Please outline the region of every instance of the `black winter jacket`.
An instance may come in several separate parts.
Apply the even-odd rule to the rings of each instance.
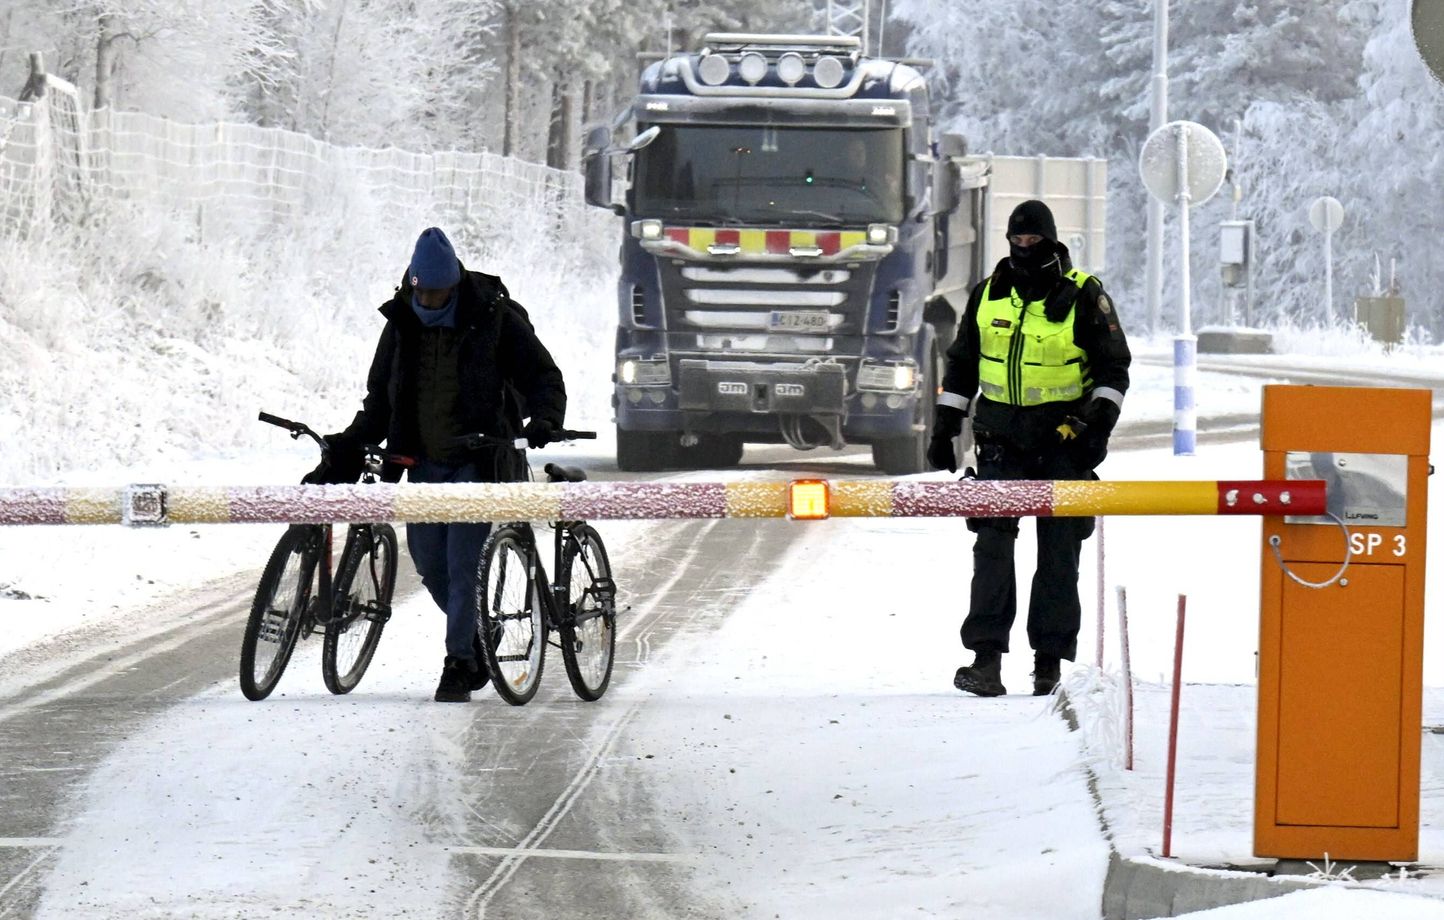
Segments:
[[[526,415],[563,428],[566,404],[563,376],[548,351],[535,334],[525,311],[512,300],[498,277],[466,270],[463,265],[457,305],[457,331],[460,335],[460,397],[456,402],[457,430],[511,438],[519,437],[523,402]],[[390,451],[414,455],[420,450],[415,388],[418,362],[418,345],[423,327],[411,305],[413,290],[405,278],[393,298],[379,308],[386,320],[369,373],[363,407],[341,436],[353,444],[385,442]],[[475,457],[484,475],[495,470],[497,480],[514,479],[516,459],[504,450],[483,450]],[[385,480],[396,481],[401,471],[387,468]]]
[[[1080,401],[1029,407],[1008,406],[977,395],[981,344],[976,320],[986,280],[973,288],[953,345],[948,349],[943,391],[970,400],[975,433],[1003,434],[1020,445],[1057,445],[1056,427],[1069,415],[1077,415],[1082,404],[1090,398],[1091,390]],[[1079,289],[1067,279],[1059,279],[1047,298],[1049,315],[1074,307],[1074,343],[1086,353],[1092,389],[1107,388],[1121,395],[1128,391],[1131,354],[1117,312],[1097,277],[1092,277]],[[994,297],[1006,294],[1015,284],[1007,257],[1000,261],[991,277]],[[1072,268],[1066,246],[1059,245],[1062,273]]]

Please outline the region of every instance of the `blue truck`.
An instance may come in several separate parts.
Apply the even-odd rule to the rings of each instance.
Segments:
[[[583,158],[588,202],[622,216],[614,397],[618,467],[626,471],[737,464],[747,443],[785,443],[799,449],[868,444],[876,467],[892,475],[922,472],[943,358],[971,286],[989,273],[1012,199],[1048,194],[1080,267],[1101,268],[1103,161],[968,156],[961,136],[934,133],[929,91],[920,63],[867,58],[855,37],[710,34],[699,51],[671,54],[645,67],[636,99],[612,124],[589,130]],[[1000,167],[1024,187],[1004,194],[995,180]],[[1084,205],[1058,208],[1061,197]],[[1078,258],[1080,246],[1100,259]]]

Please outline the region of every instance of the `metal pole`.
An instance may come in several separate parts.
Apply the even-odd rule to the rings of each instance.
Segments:
[[[1163,276],[1163,228],[1164,214],[1163,203],[1150,195],[1147,214],[1147,252],[1146,301],[1150,332],[1157,332],[1161,327]],[[1154,0],[1154,40],[1149,129],[1151,134],[1167,122],[1168,96],[1167,55],[1168,20],[1168,0]]]
[[[1180,284],[1179,333],[1174,340],[1175,410],[1173,432],[1173,452],[1175,456],[1194,456],[1196,447],[1196,417],[1195,388],[1197,339],[1191,334],[1191,296],[1189,218],[1190,196],[1188,185],[1188,134],[1185,125],[1179,125],[1175,131],[1177,158],[1177,175],[1179,208]]]
[[[1250,219],[1247,223],[1245,291],[1245,307],[1244,312],[1245,326],[1253,327],[1253,318],[1252,309],[1254,289],[1253,281],[1254,267],[1256,255],[1255,236],[1255,223]]]
[[[1134,763],[1133,750],[1133,692],[1127,623],[1127,613],[1126,590],[1121,584],[1117,589],[1120,630],[1120,642],[1124,703],[1125,769],[1131,771]]]
[[[1104,663],[1105,641],[1105,561],[1104,532],[1106,517],[1099,515],[1096,519],[1097,541],[1097,591],[1096,667],[1101,671]]]
[[[1165,858],[1171,857],[1171,845],[1177,738],[1181,684],[1181,670],[1184,642],[1186,595],[1179,595],[1178,602],[1172,691],[1166,774],[1166,784],[1164,810],[1163,838],[1161,855]]]
[[[1333,230],[1329,227],[1324,234],[1325,280],[1325,294],[1326,320],[1331,324],[1335,318],[1333,304],[1332,279],[1332,248],[1331,243]]]

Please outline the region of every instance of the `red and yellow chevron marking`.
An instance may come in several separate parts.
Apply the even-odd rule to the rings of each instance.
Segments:
[[[818,248],[823,256],[832,255],[865,243],[867,234],[863,231],[833,231],[667,227],[664,236],[669,240],[703,254],[713,244],[739,246],[739,255],[789,255],[792,248],[806,249]]]
[[[791,482],[594,482],[572,483],[307,485],[228,487],[159,487],[166,523],[477,522],[481,521],[728,518],[779,518],[789,516]],[[1327,506],[1323,480],[1158,482],[988,481],[877,480],[851,481],[808,480],[797,484],[810,489],[805,517],[985,517],[1139,515],[1320,515]],[[125,523],[126,489],[56,488],[0,488],[0,525]]]

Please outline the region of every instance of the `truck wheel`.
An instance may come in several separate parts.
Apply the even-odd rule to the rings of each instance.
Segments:
[[[617,427],[616,432],[617,452],[617,465],[620,471],[635,472],[662,470],[675,463],[675,434],[668,432],[630,431]]]
[[[935,348],[931,360],[925,364],[921,395],[918,401],[918,411],[924,426],[922,430],[906,437],[875,442],[872,447],[874,465],[888,475],[911,475],[928,470],[926,453],[937,394],[937,356]]]

